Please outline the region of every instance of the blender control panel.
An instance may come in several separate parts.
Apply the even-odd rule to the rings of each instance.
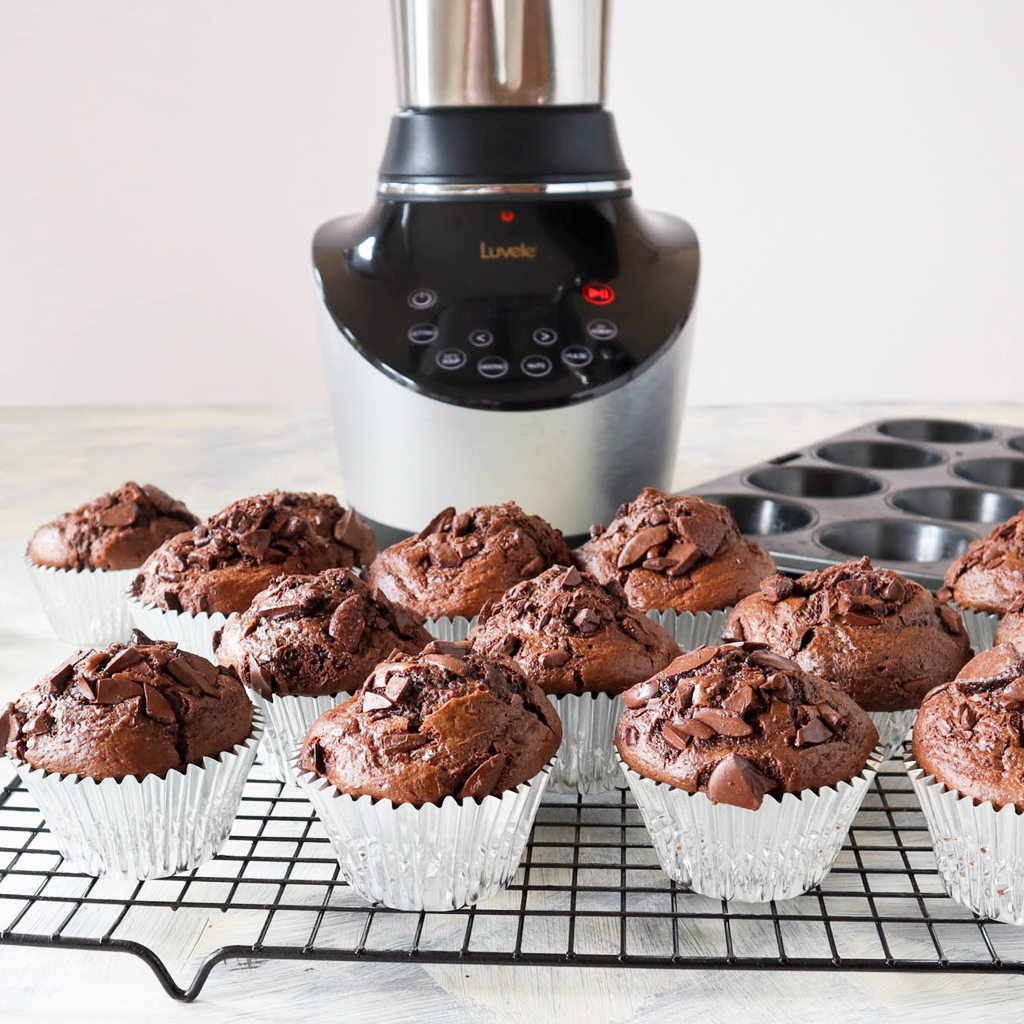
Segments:
[[[314,243],[314,258],[326,305],[349,342],[387,374],[439,400],[483,407],[517,409],[562,404],[597,394],[630,379],[672,339],[688,315],[695,296],[679,294],[679,261],[697,260],[693,234],[674,245],[655,246],[630,201],[535,201],[381,202],[366,217],[341,219],[324,226]]]

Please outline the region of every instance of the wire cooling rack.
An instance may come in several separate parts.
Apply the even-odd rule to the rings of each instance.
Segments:
[[[1024,929],[977,919],[943,893],[922,814],[901,766],[889,761],[872,786],[835,867],[820,887],[797,899],[766,904],[731,903],[698,896],[672,884],[661,871],[639,815],[627,792],[600,797],[548,796],[541,808],[518,874],[507,891],[479,907],[445,914],[404,913],[362,903],[341,878],[326,838],[301,792],[272,781],[256,765],[226,848],[216,859],[189,874],[143,882],[96,879],[66,869],[38,810],[16,779],[0,792],[0,943],[125,952],[145,960],[171,997],[189,1002],[198,995],[214,967],[224,961],[274,959],[721,969],[1024,972]],[[188,950],[177,981],[166,963]]]

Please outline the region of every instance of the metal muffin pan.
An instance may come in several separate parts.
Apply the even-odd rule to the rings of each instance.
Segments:
[[[941,586],[945,568],[975,540],[1024,507],[1024,428],[950,420],[905,418],[878,420],[698,486],[692,492],[730,508],[742,532],[769,550],[781,572],[801,573],[867,554],[876,565],[892,568],[934,590]]]

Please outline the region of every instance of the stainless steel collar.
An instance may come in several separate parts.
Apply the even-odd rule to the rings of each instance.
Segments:
[[[536,183],[441,183],[394,181],[381,181],[378,185],[378,195],[392,197],[420,197],[445,198],[501,196],[505,195],[538,196],[603,195],[607,194],[628,193],[631,189],[630,179],[587,181]]]

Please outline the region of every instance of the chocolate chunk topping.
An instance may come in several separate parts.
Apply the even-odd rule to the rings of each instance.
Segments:
[[[693,709],[693,718],[703,724],[708,726],[720,735],[732,737],[742,737],[752,735],[753,727],[741,718],[716,708],[707,706],[700,706]]]
[[[416,536],[418,540],[423,540],[433,534],[447,531],[450,527],[455,515],[455,508],[450,506],[437,513],[421,531]]]
[[[711,661],[717,655],[717,648],[708,646],[702,646],[675,659],[669,666],[667,670],[673,674],[684,675],[697,669]]]
[[[707,794],[712,803],[726,803],[752,810],[759,809],[765,795],[771,792],[775,787],[774,780],[762,773],[747,759],[739,755],[731,754],[718,763],[708,780]]]
[[[573,621],[582,634],[587,635],[595,633],[601,628],[601,620],[597,613],[591,608],[585,607],[576,614]]]
[[[144,711],[151,718],[166,722],[173,722],[175,718],[174,712],[164,695],[155,687],[144,683]]]
[[[318,742],[314,741],[311,745],[310,750],[310,754],[316,773],[323,775],[325,771],[325,761],[323,748]]]
[[[505,754],[497,754],[490,757],[476,768],[463,785],[458,795],[458,799],[481,799],[491,794],[496,786],[505,766],[507,760]]]
[[[339,642],[346,651],[353,653],[357,651],[366,625],[362,612],[365,603],[359,594],[352,594],[340,603],[332,614],[328,626],[328,632],[331,637]]]
[[[622,697],[627,708],[634,709],[642,707],[659,692],[659,684],[651,679],[637,684],[623,693]]]
[[[583,582],[583,578],[575,566],[571,566],[563,575],[560,582],[562,586],[568,588],[574,588],[579,586]]]
[[[809,722],[798,729],[794,746],[801,747],[822,743],[832,738],[833,734],[820,718],[812,718]]]
[[[461,659],[445,654],[424,654],[422,661],[437,665],[447,671],[459,676],[465,675],[469,669],[467,662]]]
[[[695,718],[688,718],[684,717],[662,727],[663,731],[670,728],[674,730],[679,736],[700,739],[707,739],[716,734],[710,724]]]
[[[469,653],[470,647],[469,643],[465,641],[447,641],[435,639],[423,649],[423,654],[442,654],[450,656],[454,658],[463,658]]]
[[[557,668],[565,664],[570,659],[570,653],[563,649],[555,649],[541,654],[538,660],[540,665],[544,669],[552,669]]]
[[[384,688],[384,695],[393,703],[397,703],[408,691],[412,684],[412,681],[409,676],[401,672],[391,671],[387,678],[387,681]]]
[[[248,680],[249,686],[258,694],[265,699],[270,699],[273,691],[257,659],[250,653],[247,658]]]
[[[87,700],[92,701],[96,700],[96,695],[94,685],[89,681],[83,678],[79,678],[76,683],[78,689]]]
[[[794,581],[789,577],[778,573],[761,581],[760,586],[760,593],[770,602],[777,603],[787,599],[794,593]]]
[[[719,520],[708,516],[699,515],[680,517],[676,523],[676,530],[680,538],[696,546],[704,558],[710,558],[715,554],[725,537],[728,531],[727,525]]]
[[[130,633],[129,640],[129,645],[143,645],[148,646],[153,644],[153,641],[145,634],[137,628],[133,628]]]
[[[385,734],[380,740],[381,748],[386,754],[406,753],[420,748],[429,742],[429,737],[420,733],[404,733],[397,732]]]
[[[665,723],[662,728],[662,735],[666,743],[671,747],[678,750],[685,750],[694,733],[685,729],[681,729],[677,724],[671,723]],[[699,723],[695,723],[707,732],[708,736],[712,735],[712,731]]]
[[[259,609],[259,614],[263,619],[270,620],[292,616],[296,615],[302,611],[302,606],[298,603],[284,603],[273,606],[265,606],[261,605]]]
[[[368,690],[363,690],[362,706],[363,712],[382,710],[391,707],[393,702],[388,697],[383,694]]]
[[[97,521],[100,526],[112,528],[129,526],[135,523],[139,514],[139,508],[133,500],[116,504],[100,512],[97,516]]]
[[[125,700],[141,696],[143,691],[142,685],[124,676],[120,676],[112,678],[102,678],[97,681],[95,688],[95,702],[101,704],[116,704]]]
[[[107,664],[105,668],[106,672],[112,674],[122,672],[132,667],[137,665],[144,660],[142,655],[136,648],[128,646],[116,654]],[[67,666],[66,670],[69,674],[67,678],[70,678],[71,666]]]
[[[656,547],[670,538],[669,526],[659,525],[640,530],[629,539],[623,546],[620,552],[616,563],[618,568],[625,568],[642,560],[650,549]]]

